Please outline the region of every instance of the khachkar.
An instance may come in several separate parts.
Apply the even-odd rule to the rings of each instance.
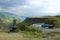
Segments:
[[[17,27],[16,26],[16,21],[18,20],[14,19],[13,20],[13,28]]]
[[[16,21],[18,20],[14,19],[13,18],[13,22],[12,29],[11,28],[10,32],[18,32],[16,25]]]

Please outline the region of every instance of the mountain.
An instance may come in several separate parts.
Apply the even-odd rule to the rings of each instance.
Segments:
[[[13,20],[15,17],[17,20],[17,24],[23,21],[26,17],[24,16],[19,16],[15,14],[7,12],[0,12],[0,29],[7,29],[12,26]]]
[[[0,14],[3,14],[10,17],[19,17],[25,19],[27,17],[23,16],[19,16],[15,14],[7,12],[0,12]]]

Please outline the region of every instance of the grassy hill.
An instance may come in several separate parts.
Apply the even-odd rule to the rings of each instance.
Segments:
[[[23,21],[24,19],[21,17],[17,15],[11,13],[5,12],[0,12],[0,29],[7,29],[12,26],[13,21],[14,17],[17,19],[17,24]]]
[[[56,16],[45,16],[42,18],[48,18],[54,20],[55,27],[60,27],[60,16],[58,15]]]
[[[43,22],[47,23],[51,23],[50,24],[55,26],[53,27],[60,27],[60,16],[56,15],[58,16],[48,16],[36,17],[27,17],[23,22],[27,23],[28,25],[32,24],[30,25]],[[49,18],[47,19],[45,21],[45,18]]]

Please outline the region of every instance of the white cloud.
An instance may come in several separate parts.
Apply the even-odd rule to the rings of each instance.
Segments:
[[[34,7],[35,12],[40,12],[41,11],[43,13],[48,13],[46,14],[53,13],[55,16],[55,14],[60,12],[60,0],[29,0],[29,4],[27,5],[31,6],[32,10]],[[40,8],[38,7],[42,7],[42,9]],[[39,11],[36,11],[37,10]]]
[[[33,15],[37,16],[37,14],[40,15],[45,15],[43,14],[48,15],[57,15],[57,13],[60,13],[60,0],[30,0],[26,1],[29,2],[25,5],[19,5],[15,7],[8,7],[6,10],[15,14],[20,15],[32,16],[31,15],[33,16]],[[1,9],[1,8],[0,7],[0,9]],[[32,14],[30,14],[30,13],[31,13]],[[28,14],[29,14],[29,15],[28,15]]]
[[[2,7],[0,7],[0,12],[2,9]]]
[[[7,10],[13,13],[21,16],[23,15],[28,11],[25,11],[31,7],[26,6],[28,5],[23,5],[21,6],[11,7],[7,8]]]
[[[4,9],[4,8],[0,7],[0,12],[6,9]]]
[[[35,7],[33,6],[37,7],[42,5],[44,0],[29,0],[28,2],[29,4],[28,5],[32,6]]]
[[[47,0],[49,5],[48,4],[45,8],[45,12],[48,13],[59,13],[60,11],[60,0]]]

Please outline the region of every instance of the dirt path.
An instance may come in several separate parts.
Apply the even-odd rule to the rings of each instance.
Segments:
[[[33,38],[27,37],[25,35],[25,37],[19,33],[0,33],[0,40],[37,40],[37,38]]]
[[[55,28],[51,29],[43,28],[39,28],[44,32],[48,32],[46,33],[51,32],[60,32],[60,28]]]
[[[0,40],[56,40],[58,39],[56,38],[60,38],[60,35],[54,36],[56,37],[52,37],[42,38],[43,37],[36,38],[23,36],[22,34],[18,33],[0,33]],[[59,39],[59,40],[60,40],[60,39]]]

